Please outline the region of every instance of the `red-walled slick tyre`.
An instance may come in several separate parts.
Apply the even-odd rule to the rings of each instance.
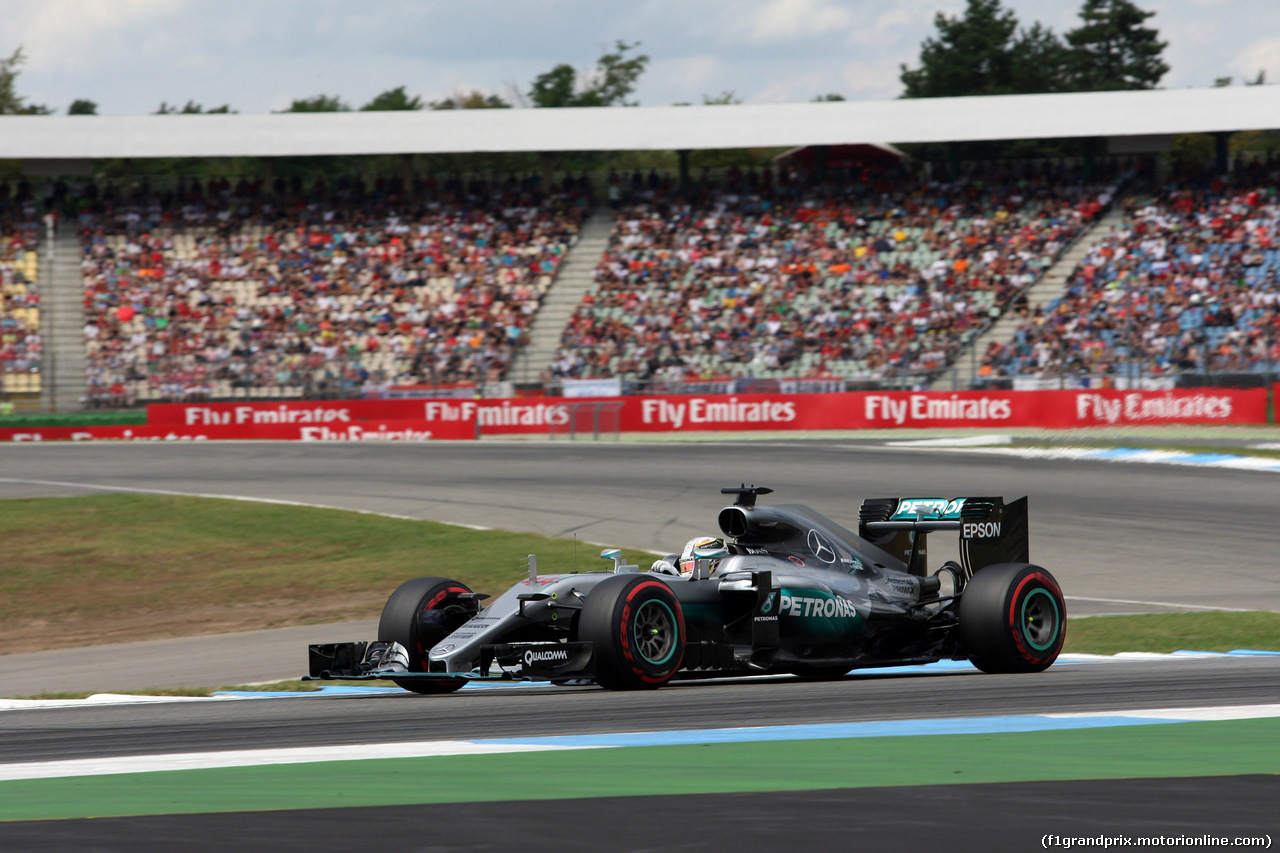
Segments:
[[[598,684],[612,690],[654,689],[667,683],[678,670],[682,662],[685,644],[685,625],[681,604],[667,584],[647,574],[614,575],[602,581],[590,592],[578,621],[578,639],[592,642]]]
[[[410,673],[427,671],[427,659],[431,648],[465,621],[472,609],[463,605],[458,596],[472,591],[463,583],[440,577],[422,577],[405,582],[392,593],[383,609],[378,630],[378,640],[386,642],[397,642],[407,650]],[[441,694],[455,691],[465,684],[462,680],[435,681],[392,678],[393,682],[404,689],[421,694]]]
[[[1044,569],[1031,564],[998,564],[979,569],[965,587],[959,605],[960,634],[970,660],[983,672],[993,673],[1036,672],[1046,670],[1058,657],[1065,637],[1066,619],[1065,603],[1059,586],[1051,574]]]

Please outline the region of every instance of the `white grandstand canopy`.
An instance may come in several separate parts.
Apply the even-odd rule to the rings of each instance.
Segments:
[[[457,110],[444,111],[116,116],[0,116],[0,158],[31,160],[136,157],[204,157],[546,151],[661,150],[767,147],[885,142],[906,143],[1096,136],[1113,137],[1280,128],[1280,86],[1248,86],[1218,88],[789,104],[603,108]]]

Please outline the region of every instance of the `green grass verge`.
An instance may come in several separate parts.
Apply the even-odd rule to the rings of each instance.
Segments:
[[[1090,617],[1068,620],[1064,653],[1097,654],[1106,655],[1129,651],[1166,653],[1181,650],[1225,652],[1240,649],[1280,651],[1280,613],[1259,611],[1239,613],[1230,612],[1180,613]]]
[[[0,782],[0,820],[22,820],[458,802],[487,802],[629,796],[1056,780],[1280,773],[1280,718],[1198,723],[1181,723],[1018,733],[860,738],[572,750],[555,752],[331,762]]]
[[[4,541],[5,569],[0,575],[0,637],[7,652],[90,643],[182,636],[376,617],[390,592],[404,580],[425,575],[451,577],[496,596],[523,576],[526,554],[536,553],[542,573],[601,569],[610,565],[598,557],[601,547],[524,533],[481,531],[424,521],[404,520],[345,511],[226,500],[144,495],[96,495],[88,497],[0,501],[0,541]],[[628,561],[648,566],[653,555],[626,549]]]

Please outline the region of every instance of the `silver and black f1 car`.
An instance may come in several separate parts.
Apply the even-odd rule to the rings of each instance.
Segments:
[[[770,489],[745,486],[721,490],[737,498],[718,514],[728,553],[717,561],[698,560],[686,575],[671,575],[624,565],[617,550],[602,553],[615,561],[613,571],[539,575],[532,555],[528,576],[484,607],[485,596],[454,580],[428,576],[405,582],[391,595],[382,613],[377,642],[310,645],[309,679],[390,679],[407,690],[427,694],[452,692],[472,680],[544,680],[556,683],[593,683],[617,690],[655,688],[675,679],[782,673],[809,678],[837,678],[856,668],[967,659],[984,672],[1041,672],[1056,660],[1065,638],[1065,604],[1059,585],[1048,571],[1029,563],[1026,497],[1007,503],[998,497],[869,499],[862,503],[857,534],[802,505],[756,505]],[[955,531],[959,536],[959,558],[928,572],[926,540],[930,532]]]

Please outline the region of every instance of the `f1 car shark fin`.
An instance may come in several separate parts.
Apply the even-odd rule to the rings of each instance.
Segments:
[[[720,490],[722,494],[733,494],[737,495],[734,504],[735,506],[754,507],[756,499],[759,495],[771,494],[773,490],[765,487],[747,486],[743,483],[740,487],[727,487]]]

